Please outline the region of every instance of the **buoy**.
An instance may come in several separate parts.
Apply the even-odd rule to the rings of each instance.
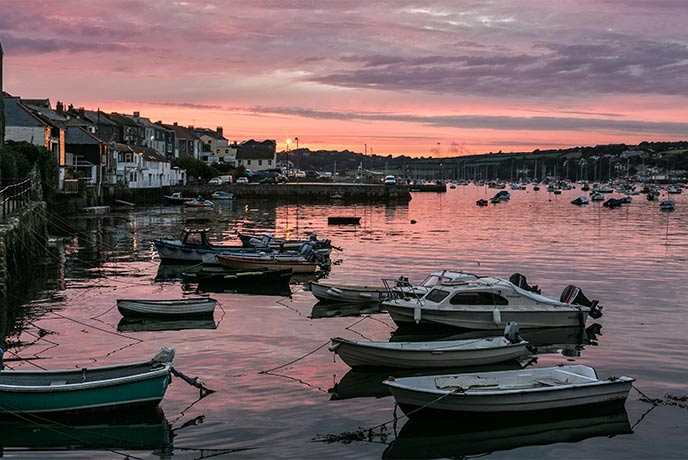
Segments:
[[[501,313],[498,308],[495,308],[493,311],[493,320],[495,324],[495,325],[499,326],[501,323]]]

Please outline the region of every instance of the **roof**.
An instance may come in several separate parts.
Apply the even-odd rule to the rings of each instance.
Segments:
[[[198,138],[194,132],[190,129],[174,124],[173,125],[163,124],[165,128],[173,130],[177,139],[178,140],[182,139],[186,139],[197,140]]]
[[[128,146],[137,154],[141,154],[144,160],[151,161],[168,162],[165,156],[164,156],[154,149],[149,147],[137,146]]]
[[[109,118],[109,115],[102,111],[98,110],[97,111],[76,109],[76,113],[84,119],[94,124],[113,126],[119,126]]]
[[[119,125],[140,127],[140,125],[129,117],[125,115],[114,112],[107,114],[113,122]]]
[[[4,105],[5,125],[8,127],[46,127],[48,124],[30,111],[30,109],[22,104],[19,97],[3,97]]]
[[[258,141],[251,139],[240,143],[237,147],[237,151],[236,156],[237,160],[252,159],[274,159],[276,152],[276,141],[272,140]]]
[[[68,144],[86,144],[93,145],[102,143],[102,141],[83,127],[77,126],[68,126],[66,130],[65,141]]]

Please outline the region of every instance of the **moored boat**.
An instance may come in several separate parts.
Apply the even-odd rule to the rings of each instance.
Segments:
[[[196,198],[195,198],[188,201],[184,201],[183,204],[185,207],[194,208],[211,208],[215,205],[212,201],[203,199],[200,197]]]
[[[419,324],[435,325],[439,324],[469,329],[503,329],[508,322],[517,322],[522,329],[531,328],[584,326],[588,315],[598,319],[602,314],[602,310],[597,301],[591,301],[576,286],[567,286],[562,293],[560,300],[552,299],[537,293],[537,288],[530,288],[524,280],[520,280],[518,285],[512,282],[496,278],[485,277],[472,280],[462,280],[444,283],[435,287],[419,299],[392,299],[382,302],[396,324],[400,326]]]
[[[217,301],[208,297],[200,297],[198,298],[168,299],[153,300],[151,299],[117,299],[117,307],[122,316],[129,317],[150,317],[187,318],[212,317]]]
[[[216,262],[225,267],[243,270],[247,269],[266,268],[273,270],[281,270],[292,269],[294,273],[314,273],[321,264],[315,258],[309,259],[300,254],[294,253],[287,254],[274,252],[274,253],[237,254],[223,253],[215,255]]]
[[[662,210],[674,210],[675,208],[675,202],[672,200],[665,200],[659,203],[659,208]]]
[[[35,414],[46,415],[119,409],[127,407],[140,407],[155,406],[161,401],[170,382],[174,350],[164,349],[149,361],[107,366],[61,370],[37,370],[33,371],[15,370],[0,372],[0,414]]]
[[[410,417],[419,417],[441,414],[470,413],[521,413],[617,403],[621,405],[625,402],[634,379],[626,376],[599,379],[594,369],[583,365],[542,368],[530,368],[526,370],[455,374],[397,378],[391,377],[383,382],[390,390],[400,408]]]
[[[371,366],[403,368],[452,367],[466,367],[496,363],[519,358],[530,353],[527,348],[529,344],[520,338],[517,325],[508,324],[505,331],[505,336],[463,340],[419,342],[373,342],[349,340],[339,337],[331,338],[332,345],[328,348],[341,357],[343,361],[351,367]]]
[[[230,200],[234,199],[234,195],[232,192],[220,191],[216,191],[210,196],[215,200]]]
[[[191,197],[184,197],[181,192],[175,192],[170,195],[164,195],[164,197],[165,201],[169,204],[181,204],[194,199]]]

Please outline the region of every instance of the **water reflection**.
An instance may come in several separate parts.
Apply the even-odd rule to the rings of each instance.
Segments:
[[[560,411],[543,413],[534,418],[518,416],[500,417],[491,417],[483,421],[473,419],[448,421],[430,420],[421,421],[410,420],[403,426],[395,440],[391,442],[382,455],[382,459],[403,459],[458,458],[514,449],[527,446],[544,445],[566,442],[575,442],[594,437],[608,437],[633,433],[625,409],[618,406],[592,412],[571,411],[567,413]]]
[[[380,304],[375,305],[355,303],[351,304],[345,303],[328,303],[318,302],[313,307],[310,316],[312,319],[339,317],[354,317],[371,314],[384,313],[385,311]]]
[[[0,446],[4,451],[17,449],[26,450],[54,451],[61,450],[152,450],[153,454],[163,458],[171,458],[173,436],[171,427],[160,408],[152,408],[144,410],[119,412],[107,414],[79,416],[57,421],[49,420],[36,416],[24,416],[19,420],[3,420],[0,424]]]
[[[156,319],[148,318],[144,319],[122,318],[117,325],[117,332],[133,332],[156,331],[172,331],[196,329],[215,329],[218,327],[213,319],[196,320],[174,320]]]

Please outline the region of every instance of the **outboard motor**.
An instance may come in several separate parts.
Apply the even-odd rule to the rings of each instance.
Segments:
[[[596,299],[592,301],[585,296],[580,288],[569,284],[563,291],[560,298],[560,301],[565,303],[585,306],[590,308],[589,314],[592,318],[597,319],[601,317],[603,308]]]
[[[518,343],[523,340],[519,334],[519,325],[515,322],[510,322],[506,324],[504,331],[504,337],[511,343]]]
[[[313,244],[309,242],[303,242],[299,248],[298,253],[305,259],[309,261],[311,261],[315,259],[315,253],[313,249]]]
[[[533,292],[537,294],[541,294],[541,291],[537,285],[530,286],[527,282],[525,276],[519,273],[515,273],[509,277],[509,281],[520,288],[530,292]]]

